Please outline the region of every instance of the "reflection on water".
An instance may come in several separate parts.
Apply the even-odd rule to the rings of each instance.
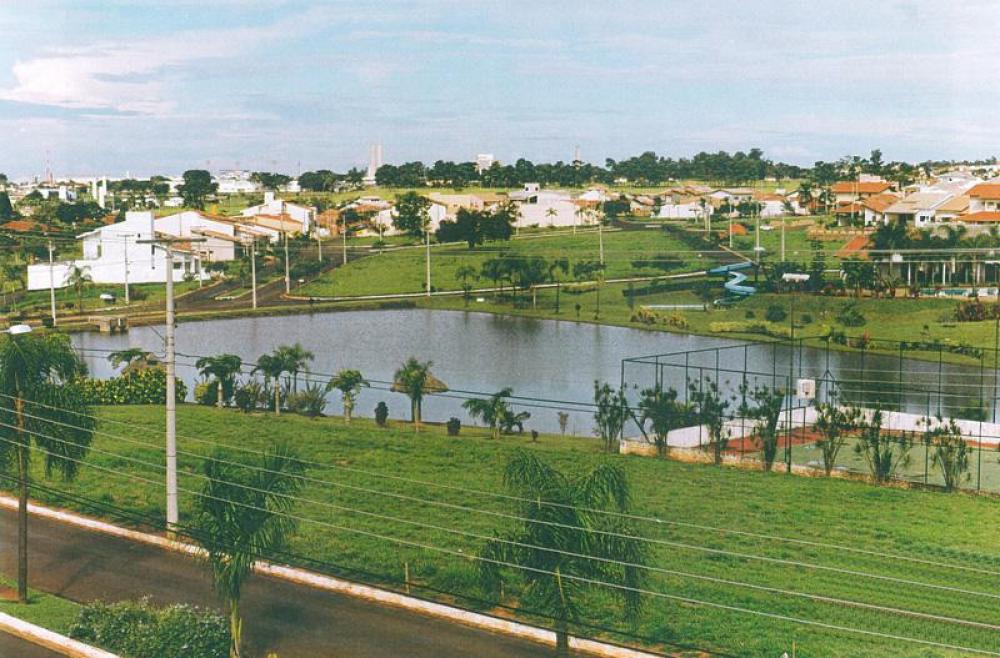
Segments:
[[[323,313],[273,317],[241,318],[179,324],[177,334],[178,371],[192,389],[199,376],[192,365],[198,356],[233,352],[249,362],[283,344],[299,342],[317,356],[310,370],[328,375],[342,368],[358,368],[369,379],[390,381],[396,368],[410,355],[433,362],[433,372],[454,390],[492,392],[511,385],[516,395],[551,400],[591,402],[594,380],[620,382],[622,358],[735,345],[737,341],[563,321],[555,321],[457,311],[411,310]],[[861,399],[895,405],[902,399],[910,411],[952,411],[978,403],[981,390],[988,409],[993,409],[993,372],[986,371],[980,387],[980,369],[943,365],[939,374],[937,363],[904,360],[904,380],[899,379],[897,358],[834,352],[808,348],[795,349],[791,361],[787,345],[763,345],[722,351],[717,361],[711,350],[689,358],[688,376],[711,375],[738,386],[744,368],[766,374],[758,377],[782,386],[800,376],[820,378],[828,371],[839,379],[856,380],[845,388]],[[162,327],[135,327],[127,335],[75,334],[73,343],[86,350],[85,355],[94,376],[105,377],[114,374],[102,351],[136,347],[163,353]],[[404,396],[384,390],[366,388],[358,398],[357,412],[370,416],[377,402],[385,400],[393,417],[407,418],[409,404]],[[425,401],[425,417],[442,421],[453,415],[467,420],[459,397],[433,397]],[[557,408],[525,407],[533,416],[526,426],[546,432],[558,432]],[[642,364],[626,367],[626,379],[640,388],[654,383],[657,367]],[[684,389],[683,359],[677,365],[660,367],[664,383]],[[590,412],[572,411],[568,430],[578,434],[591,434]],[[340,413],[339,397],[332,394],[328,413]],[[943,395],[936,394],[939,377]]]

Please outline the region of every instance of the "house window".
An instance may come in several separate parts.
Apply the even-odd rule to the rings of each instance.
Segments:
[[[102,244],[99,243],[97,246],[97,256],[96,254],[97,259],[101,259],[102,257]]]

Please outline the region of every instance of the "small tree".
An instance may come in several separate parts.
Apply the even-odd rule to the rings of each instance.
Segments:
[[[468,306],[472,289],[472,282],[479,278],[478,271],[473,267],[469,265],[462,265],[455,271],[455,276],[460,282],[463,291],[464,305]]]
[[[817,405],[817,417],[814,427],[822,436],[816,441],[816,446],[820,448],[825,475],[830,476],[834,467],[841,448],[845,445],[847,435],[857,429],[862,419],[861,411],[854,407],[842,407],[837,404],[837,397],[833,395],[830,402]]]
[[[567,430],[569,418],[569,413],[560,411],[561,412],[557,412],[557,416],[560,429],[561,435],[565,435]]]
[[[960,428],[954,419],[949,419],[948,423],[944,423],[943,419],[938,415],[936,427],[931,419],[925,418],[922,422],[926,427],[924,437],[925,444],[933,449],[932,458],[932,464],[941,471],[945,484],[945,490],[949,492],[956,491],[963,479],[969,480],[969,462],[972,449],[962,436]]]
[[[236,375],[240,372],[242,365],[242,360],[239,356],[232,354],[223,354],[215,357],[201,357],[196,362],[196,367],[205,378],[214,378],[217,386],[217,406],[221,409],[234,393]]]
[[[594,398],[596,409],[594,416],[596,426],[594,432],[602,441],[605,451],[613,452],[617,441],[629,416],[628,402],[624,390],[615,391],[608,383],[602,384],[595,380],[594,385]]]
[[[717,383],[706,378],[700,385],[694,382],[689,383],[690,394],[689,398],[695,408],[698,422],[706,427],[709,433],[710,445],[713,451],[714,463],[719,466],[722,462],[722,456],[728,446],[730,432],[725,424],[726,416],[730,403],[722,397]]]
[[[420,362],[415,357],[411,357],[395,372],[392,390],[403,393],[411,399],[411,421],[413,422],[415,431],[419,431],[421,419],[422,401],[424,396],[430,392],[444,392],[448,388],[441,381],[434,377],[430,370],[432,361]]]
[[[254,371],[263,373],[268,380],[273,381],[273,400],[275,415],[280,415],[281,401],[281,385],[280,378],[283,373],[287,372],[287,364],[285,359],[276,351],[275,353],[262,355],[258,360]]]
[[[361,389],[369,385],[358,370],[350,369],[342,369],[330,380],[326,386],[326,391],[328,392],[335,389],[341,392],[343,403],[343,409],[345,424],[349,424],[351,420],[353,410],[357,396]]]
[[[642,565],[647,561],[647,550],[623,516],[630,509],[630,490],[625,471],[616,465],[601,464],[588,473],[577,477],[568,476],[543,462],[530,452],[519,450],[510,459],[504,473],[504,486],[518,499],[517,516],[525,519],[511,531],[497,534],[479,552],[480,582],[487,596],[497,601],[502,597],[504,572],[508,565],[517,565],[518,578],[526,583],[521,598],[525,605],[552,617],[557,638],[557,655],[568,656],[570,624],[579,620],[585,591],[595,582],[601,581],[618,585],[612,592],[621,598],[625,619],[634,626],[641,610]]]
[[[511,414],[510,406],[505,398],[509,398],[512,394],[512,387],[505,387],[487,399],[472,398],[465,401],[462,405],[473,419],[481,419],[491,430],[491,437],[498,440],[501,429],[501,424],[505,416]]]
[[[755,420],[753,429],[757,441],[762,451],[764,472],[768,472],[772,470],[777,454],[779,439],[779,421],[784,399],[784,390],[765,386],[756,386],[752,389],[745,383],[740,386],[740,394],[745,400],[748,396],[753,403],[752,407],[745,403],[740,406],[740,414]]]
[[[909,452],[912,446],[912,438],[905,434],[898,437],[882,431],[883,412],[879,406],[872,413],[870,419],[861,423],[861,432],[859,440],[854,449],[856,453],[863,456],[868,466],[871,476],[875,482],[881,484],[889,481],[900,467],[909,464]]]
[[[654,387],[642,390],[638,407],[640,411],[639,425],[644,434],[646,422],[650,423],[653,435],[653,441],[660,456],[666,456],[668,452],[668,435],[669,431],[683,425],[690,415],[689,409],[681,403],[677,402],[678,392],[672,388],[664,390],[658,382]]]
[[[240,658],[242,619],[239,606],[243,585],[258,560],[266,559],[283,547],[296,526],[295,520],[289,514],[302,484],[303,464],[289,447],[278,444],[268,450],[258,464],[240,464],[233,455],[217,450],[204,464],[205,483],[202,494],[195,499],[195,528],[192,534],[205,550],[212,572],[215,589],[224,598],[229,610],[231,641],[230,658]]]
[[[376,424],[380,427],[386,427],[389,414],[388,407],[384,401],[380,401],[375,408],[374,413]]]
[[[74,290],[77,298],[77,312],[83,313],[83,294],[85,290],[93,281],[89,266],[84,266],[72,265],[66,273],[65,278],[65,284]]]

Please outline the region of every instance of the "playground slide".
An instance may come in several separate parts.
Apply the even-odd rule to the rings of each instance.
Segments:
[[[731,278],[724,284],[724,289],[732,295],[740,297],[747,297],[755,293],[756,289],[754,286],[742,285],[748,278],[742,271],[750,268],[755,265],[751,262],[746,261],[737,263],[719,266],[706,271],[708,275],[730,275]]]

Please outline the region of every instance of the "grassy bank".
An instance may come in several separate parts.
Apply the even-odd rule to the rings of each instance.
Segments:
[[[609,459],[625,469],[633,486],[634,512],[660,522],[636,521],[636,531],[650,540],[650,564],[663,571],[647,573],[644,588],[672,596],[916,639],[996,650],[996,633],[979,628],[758,589],[768,587],[986,623],[997,623],[995,597],[1000,596],[1000,580],[961,568],[1000,570],[995,528],[1000,527],[1000,504],[994,499],[870,487],[862,483],[782,476],[643,458],[601,455],[595,441],[543,435],[537,444],[522,436],[491,441],[483,429],[463,428],[460,437],[447,437],[438,426],[417,434],[404,422],[384,430],[361,418],[347,428],[340,419],[251,414],[182,405],[178,415],[182,520],[190,517],[192,498],[202,485],[202,457],[217,445],[260,451],[274,438],[289,440],[312,465],[295,514],[304,519],[289,549],[294,553],[337,565],[337,573],[401,586],[405,566],[416,583],[453,593],[444,597],[472,607],[479,593],[474,561],[414,546],[418,544],[474,555],[489,535],[509,522],[494,515],[512,510],[489,492],[502,492],[502,469],[513,448],[528,448],[566,471],[578,472]],[[956,652],[837,631],[743,612],[647,596],[637,633],[663,643],[691,643],[744,656],[779,655],[795,642],[799,656],[920,657],[961,655]],[[77,480],[62,487],[109,504],[162,518],[162,414],[160,408],[122,407],[100,409],[99,434]],[[586,595],[586,622],[621,628],[617,605],[605,590]],[[515,605],[520,587],[509,587],[507,603]],[[752,534],[733,534],[708,527],[735,529]],[[906,561],[888,554],[919,558],[926,563]],[[35,460],[36,476],[42,478],[42,460]],[[790,543],[773,537],[793,538],[803,543]]]
[[[64,635],[68,634],[70,626],[75,622],[81,606],[69,600],[52,595],[29,590],[29,601],[26,605],[11,601],[0,601],[0,612],[5,613],[44,628]],[[0,578],[0,588],[14,587],[14,582],[5,578]]]

